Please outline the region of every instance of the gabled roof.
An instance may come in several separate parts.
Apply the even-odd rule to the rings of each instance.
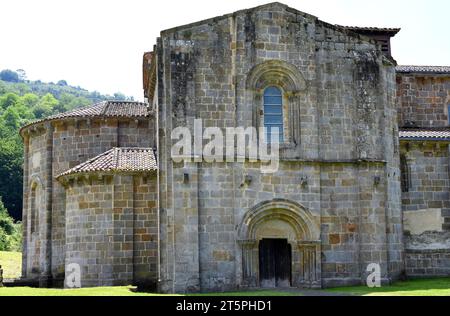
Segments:
[[[150,113],[149,112],[148,104],[146,103],[130,101],[104,101],[90,106],[80,108],[70,111],[50,116],[30,123],[21,128],[21,131],[30,126],[47,121],[59,120],[61,119],[72,118],[109,117],[127,117],[131,118],[148,117]]]
[[[240,10],[230,13],[222,15],[209,18],[191,23],[183,25],[177,26],[167,29],[161,31],[161,34],[165,34],[201,25],[210,23],[229,18],[241,13],[249,13],[249,12],[267,8],[282,8],[300,15],[311,17],[317,19],[317,17],[298,10],[290,7],[288,5],[278,2],[271,2],[265,4],[245,9]]]
[[[104,172],[148,172],[157,170],[157,164],[154,149],[150,148],[116,148],[111,149],[68,170],[62,173],[56,177],[57,179],[64,176],[75,174],[97,172],[103,171]]]
[[[345,26],[329,24],[321,20],[317,17],[313,15],[306,13],[279,2],[271,2],[258,6],[246,9],[240,10],[230,13],[191,23],[183,25],[178,26],[161,31],[162,35],[190,28],[201,25],[210,23],[229,18],[241,13],[247,13],[268,8],[282,8],[287,11],[306,17],[311,18],[315,20],[325,26],[339,30],[350,30],[356,33],[361,33],[369,31],[374,32],[378,32],[390,34],[392,36],[399,32],[401,30],[398,28],[387,28],[365,27]]]
[[[399,131],[399,136],[400,140],[412,140],[421,141],[425,140],[446,141],[450,141],[450,128],[432,128],[422,129],[416,128],[418,129],[404,129]]]
[[[399,73],[412,73],[431,74],[450,74],[450,66],[424,66],[404,65],[400,65],[396,67],[396,72]]]

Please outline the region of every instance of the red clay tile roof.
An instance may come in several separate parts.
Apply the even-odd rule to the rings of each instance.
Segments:
[[[132,118],[145,117],[149,116],[149,111],[148,104],[146,103],[130,101],[102,101],[104,102],[97,103],[93,105],[54,115],[30,123],[21,128],[21,131],[27,127],[38,123],[68,118],[74,118],[81,117],[79,118],[100,117],[128,117]]]
[[[73,174],[95,172],[99,171],[112,172],[145,172],[157,170],[157,164],[154,149],[150,148],[116,148],[111,149],[68,170],[57,176],[56,178]]]
[[[450,140],[450,128],[436,128],[434,129],[405,129],[399,131],[399,136],[400,140],[438,140],[445,141]]]
[[[450,74],[450,66],[422,66],[404,65],[400,65],[396,67],[396,71],[399,73],[416,73],[445,74]]]
[[[398,28],[387,28],[371,27],[367,27],[349,26],[340,26],[342,27],[349,30],[356,32],[368,32],[387,33],[391,33],[394,35],[400,31],[402,29]]]

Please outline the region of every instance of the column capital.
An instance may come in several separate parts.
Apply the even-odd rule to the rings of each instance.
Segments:
[[[237,243],[242,246],[255,246],[257,244],[257,240],[251,239],[247,239],[249,240],[237,240]]]

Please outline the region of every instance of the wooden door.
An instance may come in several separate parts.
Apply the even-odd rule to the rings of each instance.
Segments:
[[[291,286],[291,247],[286,239],[262,239],[259,244],[259,263],[260,285],[262,287],[287,287]]]

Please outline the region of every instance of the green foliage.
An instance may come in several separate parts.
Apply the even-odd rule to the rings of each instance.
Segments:
[[[6,94],[0,97],[0,107],[3,109],[7,109],[7,108],[16,104],[20,101],[20,97],[17,94],[13,93],[9,92],[11,93],[6,93]]]
[[[0,251],[21,251],[22,237],[22,227],[21,223],[15,223],[12,217],[8,213],[0,197]]]
[[[36,119],[41,119],[51,115],[53,112],[53,108],[59,105],[59,103],[53,95],[49,93],[48,93],[42,97],[41,98],[38,103],[32,109],[34,115]]]
[[[22,96],[22,100],[23,104],[29,108],[31,108],[36,105],[39,101],[39,97],[36,95],[32,93],[27,93]]]
[[[0,195],[11,216],[17,220],[21,218],[22,206],[22,194],[23,186],[22,182],[23,148],[22,140],[19,134],[19,128],[34,120],[82,107],[106,100],[133,100],[120,93],[109,95],[103,95],[96,91],[91,92],[82,88],[71,86],[64,80],[60,80],[56,83],[44,83],[38,80],[34,81],[26,80],[26,72],[20,68],[17,72],[6,70],[0,72]],[[5,243],[5,238],[3,233],[0,243]]]

